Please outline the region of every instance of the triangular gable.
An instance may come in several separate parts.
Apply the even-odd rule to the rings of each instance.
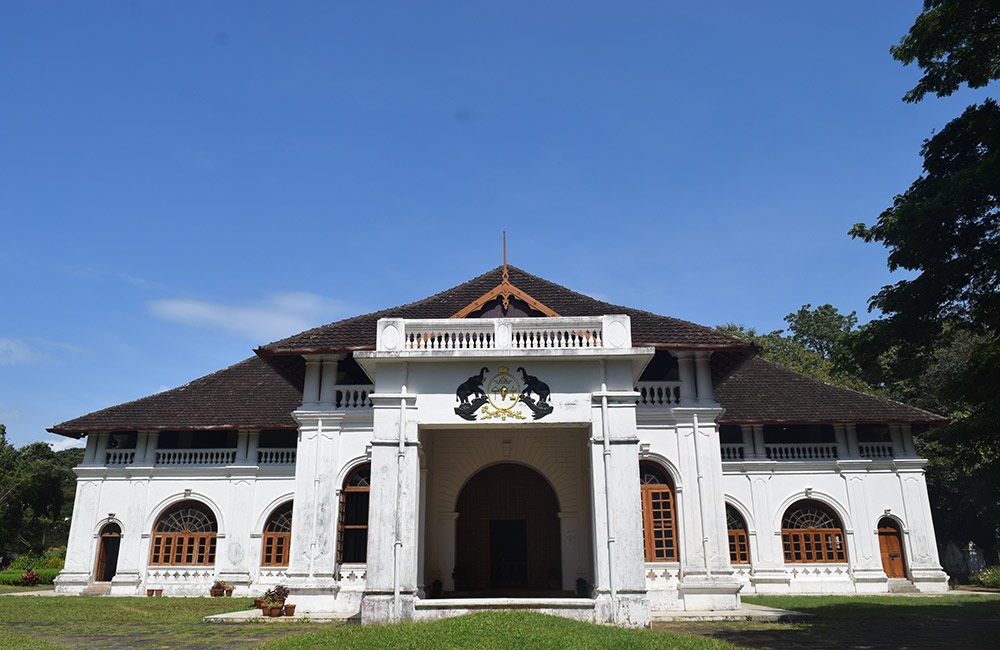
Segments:
[[[510,308],[510,301],[512,297],[520,300],[527,304],[531,309],[539,312],[549,317],[559,317],[559,314],[525,292],[515,286],[510,282],[508,269],[505,260],[503,268],[502,280],[498,285],[464,307],[449,318],[464,318],[471,314],[481,310],[490,302],[499,298],[505,311]]]

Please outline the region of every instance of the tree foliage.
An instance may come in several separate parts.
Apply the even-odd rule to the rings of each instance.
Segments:
[[[837,368],[854,372],[896,398],[951,417],[952,425],[927,432],[917,440],[918,448],[929,460],[927,478],[939,541],[970,541],[995,549],[1000,531],[1000,368],[1000,107],[991,99],[970,107],[922,145],[923,173],[871,226],[855,224],[850,235],[888,247],[888,268],[909,270],[912,276],[884,288],[870,300],[870,308],[882,310],[883,316],[846,337]],[[904,97],[904,101],[918,102],[929,93],[947,97],[964,84],[977,89],[1000,77],[1000,0],[925,0],[924,9],[907,35],[890,51],[906,65],[915,61],[925,74]]]
[[[919,102],[928,93],[933,93],[940,97],[951,95],[965,82],[972,88],[985,87],[990,81],[1000,78],[1000,0],[925,0],[923,10],[906,36],[889,49],[894,57],[907,66],[915,61],[925,73],[916,86],[904,95],[904,102]]]
[[[64,545],[67,540],[75,490],[75,476],[71,469],[82,461],[83,449],[72,449],[55,452],[47,443],[37,442],[16,449],[6,441],[4,425],[0,425],[0,555],[8,556],[31,551],[40,555],[47,547]]]
[[[754,344],[758,349],[761,357],[802,373],[832,384],[869,393],[873,389],[856,375],[835,365],[834,357],[840,353],[847,334],[855,329],[857,318],[854,311],[847,315],[842,314],[834,307],[828,304],[812,309],[810,304],[805,304],[797,311],[787,315],[784,319],[789,325],[790,335],[781,329],[762,334],[754,328],[732,323],[716,328],[730,335],[742,338]]]

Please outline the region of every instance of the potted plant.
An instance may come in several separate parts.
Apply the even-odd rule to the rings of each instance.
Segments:
[[[227,585],[225,589],[225,593],[226,597],[232,597],[235,589],[235,587],[230,585]]]
[[[287,616],[293,616],[296,608],[296,604],[285,604],[283,610],[283,614]]]
[[[265,611],[268,616],[276,617],[281,615],[284,605],[285,599],[289,596],[289,591],[284,585],[278,585],[271,589],[267,590],[264,595],[264,606],[261,611]]]
[[[219,580],[215,581],[210,589],[210,597],[220,597],[224,595],[228,586],[225,581]]]

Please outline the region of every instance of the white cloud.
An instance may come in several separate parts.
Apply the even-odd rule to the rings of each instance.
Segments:
[[[56,452],[72,448],[84,448],[86,445],[86,439],[79,439],[61,437],[54,440],[46,440],[45,442],[50,446],[52,450]]]
[[[60,349],[78,354],[84,352],[83,348],[70,344],[56,341],[52,341],[30,337],[26,339],[12,338],[0,338],[0,365],[17,365],[51,363],[56,360],[45,352],[38,350],[38,344],[44,347]]]
[[[292,335],[309,328],[341,318],[346,309],[340,302],[305,292],[283,292],[272,295],[265,301],[241,305],[235,305],[188,299],[162,299],[146,303],[151,314],[162,320],[215,330],[240,336],[258,343],[265,343]]]
[[[38,356],[23,340],[11,338],[0,338],[0,365],[14,365],[31,363],[38,360]]]

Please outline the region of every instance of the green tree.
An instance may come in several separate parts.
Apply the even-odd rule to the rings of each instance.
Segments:
[[[924,8],[907,35],[902,38],[899,44],[889,48],[894,57],[906,66],[916,61],[924,73],[918,84],[904,95],[904,102],[918,102],[929,92],[941,97],[951,95],[963,82],[974,88],[979,88],[1000,77],[1000,3],[996,0],[925,0]]]
[[[872,387],[849,370],[839,368],[834,362],[834,357],[840,353],[846,334],[853,330],[857,322],[856,313],[844,315],[831,305],[827,304],[814,309],[808,304],[783,319],[789,323],[790,334],[786,334],[784,329],[762,334],[757,332],[754,328],[732,323],[716,327],[721,331],[744,339],[754,344],[759,349],[760,357],[832,384],[864,392],[872,392]]]
[[[39,555],[46,547],[64,545],[67,540],[75,490],[75,476],[71,469],[82,461],[83,449],[72,449],[55,452],[47,443],[37,442],[16,449],[6,441],[5,428],[0,424],[0,556],[31,551]]]
[[[918,438],[919,449],[929,458],[927,477],[939,540],[969,541],[995,548],[1000,529],[1000,356],[1000,108],[992,98],[968,108],[922,145],[923,173],[871,226],[855,224],[850,235],[888,247],[888,268],[911,271],[911,277],[882,288],[869,304],[884,314],[846,338],[838,364],[843,369],[849,366],[893,395],[949,416],[954,423]],[[929,93],[947,97],[964,84],[977,89],[1000,77],[1000,0],[925,0],[923,11],[900,43],[890,49],[894,57],[906,64],[916,62],[925,74],[903,101],[918,102]]]

